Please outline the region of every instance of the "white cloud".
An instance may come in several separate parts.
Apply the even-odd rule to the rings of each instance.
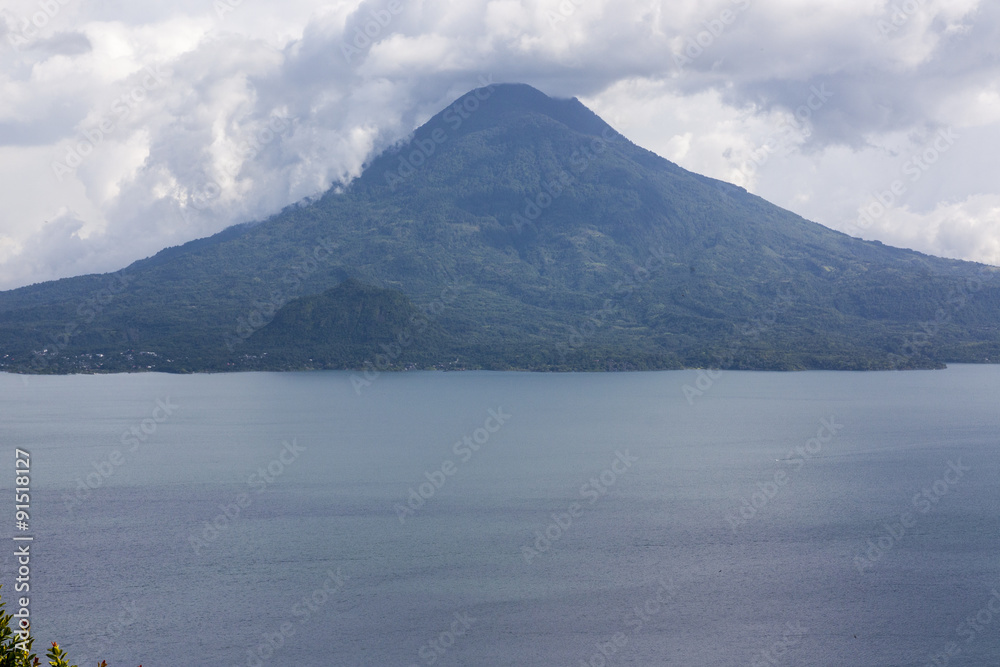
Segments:
[[[995,158],[1000,148],[1000,91],[995,60],[1000,8],[977,0],[842,0],[677,0],[668,6],[654,0],[427,0],[258,3],[230,3],[231,11],[216,12],[217,3],[192,0],[131,4],[63,0],[57,13],[29,23],[39,10],[36,0],[12,0],[0,22],[0,184],[6,205],[0,212],[0,288],[86,272],[113,270],[171,244],[210,234],[236,222],[258,218],[358,174],[364,162],[490,74],[497,81],[524,81],[556,96],[577,95],[630,138],[691,170],[738,183],[823,225],[850,231],[860,209],[900,174],[902,164],[942,128],[951,128],[963,138],[863,235],[948,256],[997,262]],[[89,141],[94,148],[60,180],[52,168]],[[816,89],[831,91],[829,97],[802,117]],[[148,66],[167,72],[160,81],[148,81]],[[697,56],[677,66],[692,43]],[[916,8],[899,15],[892,6]]]
[[[941,255],[1000,265],[1000,194],[971,196],[960,202],[940,204],[930,211],[923,213],[913,212],[906,206],[892,209],[874,223],[865,236],[876,237],[889,244]]]

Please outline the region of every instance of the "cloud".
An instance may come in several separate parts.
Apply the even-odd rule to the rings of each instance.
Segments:
[[[90,254],[101,251],[80,237],[80,233],[85,223],[70,212],[63,210],[54,219],[44,222],[37,230],[18,245],[17,261],[13,264],[20,272],[35,275],[47,275],[66,268],[73,274],[86,272],[85,268],[91,259]],[[7,272],[5,264],[0,275],[0,279],[7,280],[13,278]],[[0,242],[0,253],[6,245],[10,253],[11,241]]]
[[[40,39],[28,44],[26,48],[33,51],[40,51],[50,56],[54,55],[77,56],[91,51],[93,47],[86,35],[78,32],[59,32],[45,39]]]
[[[0,22],[0,121],[0,187],[11,206],[0,212],[0,288],[118,267],[165,247],[219,231],[230,224],[259,218],[356,176],[372,155],[405,138],[415,127],[488,75],[497,81],[522,81],[555,96],[579,96],[627,136],[685,167],[740,184],[777,203],[834,228],[850,231],[860,210],[899,175],[902,164],[944,128],[963,137],[940,163],[900,196],[880,222],[854,232],[940,254],[993,261],[998,230],[990,203],[1000,192],[991,164],[1000,146],[1000,94],[995,57],[1000,8],[977,0],[847,0],[833,4],[816,0],[677,0],[668,6],[647,0],[371,0],[335,3],[295,0],[279,6],[222,0],[120,4],[67,2],[36,26],[37,3],[14,0]]]
[[[1000,265],[1000,195],[976,195],[959,202],[938,204],[933,210],[923,213],[914,212],[907,207],[894,208],[874,224],[868,236],[876,237],[889,244],[913,248],[924,252]]]

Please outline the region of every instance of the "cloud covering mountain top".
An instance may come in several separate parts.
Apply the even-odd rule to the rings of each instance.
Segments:
[[[1000,263],[1000,186],[994,176],[1000,143],[999,8],[976,0],[846,0],[840,3],[762,0],[648,2],[588,0],[372,0],[332,3],[298,0],[278,6],[228,0],[130,5],[70,0],[16,0],[0,14],[0,182],[6,204],[0,212],[0,289],[87,272],[114,270],[163,248],[219,231],[230,224],[259,218],[356,177],[367,161],[482,81],[525,82],[553,96],[576,96],[630,139],[689,169],[733,182],[804,216],[848,233],[952,257]]]

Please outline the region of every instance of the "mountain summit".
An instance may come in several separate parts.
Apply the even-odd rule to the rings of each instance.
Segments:
[[[415,131],[411,139],[377,156],[350,186],[285,210],[260,223],[240,225],[142,260],[111,276],[83,276],[0,293],[0,369],[42,372],[145,369],[177,371],[312,368],[446,368],[615,369],[706,367],[775,369],[936,367],[947,361],[982,362],[1000,360],[1000,294],[995,267],[947,260],[860,240],[803,219],[730,184],[689,172],[627,140],[577,100],[554,99],[524,84],[497,84],[468,92]]]

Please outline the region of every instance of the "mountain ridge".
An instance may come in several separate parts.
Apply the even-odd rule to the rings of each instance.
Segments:
[[[582,370],[726,365],[735,368],[933,368],[947,362],[1000,360],[1000,291],[995,267],[935,257],[849,237],[777,207],[735,185],[690,172],[632,143],[577,100],[556,100],[524,84],[491,84],[463,95],[415,131],[409,140],[374,157],[356,181],[257,222],[234,226],[214,235],[161,251],[114,274],[126,285],[110,294],[102,276],[81,276],[0,293],[0,369],[28,372],[108,371],[137,369],[170,371],[362,367],[358,348],[346,357],[333,308],[349,308],[350,298],[385,304],[390,321],[436,300],[445,284],[468,285],[435,321],[435,335],[405,350],[424,367]],[[791,297],[770,324],[748,337],[739,330],[773,308],[780,294]],[[912,342],[943,309],[947,316],[918,347]],[[324,311],[323,325],[290,314],[304,308]],[[348,280],[372,290],[328,293]],[[296,341],[311,339],[310,354],[296,353]]]

